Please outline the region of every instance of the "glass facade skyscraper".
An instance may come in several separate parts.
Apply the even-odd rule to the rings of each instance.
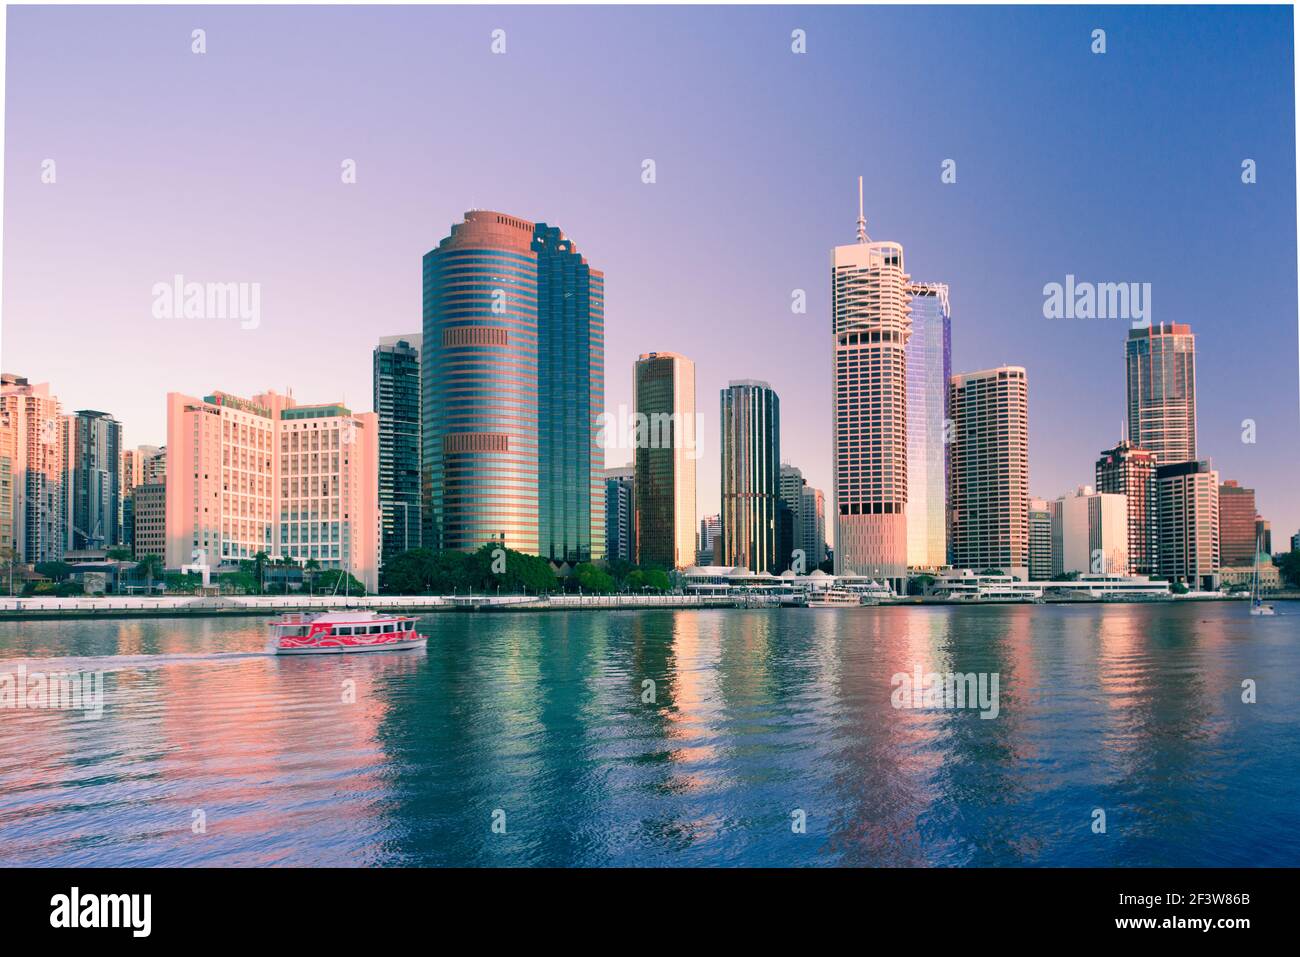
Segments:
[[[947,563],[947,487],[948,443],[944,441],[945,422],[949,417],[949,382],[951,375],[951,327],[948,285],[941,283],[909,283],[911,332],[906,346],[907,404],[907,564],[914,567],[937,567]]]
[[[1130,330],[1126,343],[1127,437],[1134,445],[1153,452],[1158,466],[1196,460],[1195,339],[1188,324],[1161,323]]]
[[[382,556],[385,561],[405,551],[420,547],[422,540],[420,465],[421,420],[420,363],[422,335],[382,337],[373,354],[373,406],[379,418],[378,452],[379,456],[379,498]]]
[[[692,360],[674,353],[659,352],[640,355],[634,369],[634,405],[639,427],[644,423],[644,430],[637,438],[634,449],[636,562],[668,569],[687,567],[695,562],[697,500],[696,487],[695,371]]]
[[[596,420],[603,410],[603,274],[591,268],[559,229],[493,211],[473,210],[424,260],[424,318],[422,371],[424,544],[428,547],[472,550],[491,541],[557,561],[590,561],[604,554],[604,488]]]
[[[121,425],[111,414],[90,410],[75,412],[70,421],[71,456],[71,520],[69,540],[72,550],[111,548],[121,543],[121,514],[122,434]]]
[[[539,222],[535,228],[532,247],[537,256],[539,523],[539,554],[558,562],[586,562],[602,559],[605,553],[603,455],[594,423],[603,410],[604,382],[603,358],[604,274],[591,267],[559,229]]]
[[[716,564],[772,572],[788,566],[790,554],[778,555],[778,503],[780,499],[780,399],[767,383],[753,380],[736,380],[720,392],[721,456],[721,532]]]

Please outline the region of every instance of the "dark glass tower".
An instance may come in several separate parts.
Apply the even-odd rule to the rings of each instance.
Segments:
[[[737,380],[721,391],[721,544],[719,565],[746,567],[754,571],[774,571],[789,563],[793,542],[793,524],[783,554],[778,555],[779,530],[777,505],[780,501],[779,398],[767,383],[751,380]]]
[[[593,269],[559,229],[540,222],[535,228],[532,249],[537,254],[538,404],[538,508],[539,554],[556,562],[587,562],[605,557],[603,455],[594,423],[603,409],[603,273]]]
[[[373,407],[378,415],[379,496],[382,560],[387,560],[407,550],[420,547],[422,539],[420,472],[421,411],[420,368],[421,335],[382,338],[373,353]]]
[[[120,423],[110,414],[91,410],[80,410],[73,415],[71,425],[71,548],[75,550],[110,548],[120,544],[121,496],[120,488],[122,439]]]

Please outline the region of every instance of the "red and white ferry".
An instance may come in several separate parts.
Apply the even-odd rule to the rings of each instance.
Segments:
[[[353,610],[310,615],[289,614],[270,625],[270,652],[279,655],[345,653],[376,651],[390,651],[423,648],[427,639],[415,630],[416,618]]]

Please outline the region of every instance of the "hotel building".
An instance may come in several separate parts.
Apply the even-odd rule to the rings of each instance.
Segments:
[[[69,464],[69,429],[58,399],[52,395],[48,384],[30,384],[26,378],[6,373],[0,376],[0,424],[7,433],[0,446],[8,450],[10,483],[9,511],[0,521],[11,539],[2,543],[14,547],[19,562],[34,563],[61,560],[66,550],[70,503],[66,481]]]
[[[1114,448],[1102,451],[1095,465],[1095,479],[1097,492],[1125,495],[1127,509],[1129,569],[1130,574],[1149,575],[1156,574],[1158,541],[1156,483],[1156,458],[1154,452],[1135,446],[1130,440],[1123,440]]]
[[[635,484],[635,528],[637,563],[672,569],[694,565],[697,521],[696,472],[697,448],[694,362],[683,356],[666,351],[642,354],[635,363],[633,379],[633,403],[639,426],[645,427],[636,440],[634,454]]]
[[[902,245],[892,242],[873,242],[867,234],[860,179],[857,243],[835,247],[831,253],[834,356],[833,468],[835,501],[834,567],[836,575],[858,575],[887,580],[898,594],[905,586],[908,554],[906,508],[908,500],[906,349],[911,326],[909,280],[905,271]]]
[[[273,559],[288,557],[302,563],[315,559],[323,569],[345,569],[373,592],[378,586],[379,542],[377,416],[373,413],[354,414],[339,404],[299,406],[291,397],[270,391],[249,400],[218,392],[201,399],[176,393],[168,394],[165,564],[169,569],[191,564],[215,565],[253,558],[261,551]]]
[[[604,481],[597,423],[603,409],[603,274],[589,265],[560,229],[492,211],[472,210],[424,259],[422,388],[425,545],[471,551],[490,541],[556,561],[579,562],[601,558],[604,550]]]
[[[767,383],[754,380],[734,380],[720,393],[721,477],[721,519],[720,548],[715,549],[715,564],[770,572],[789,565],[790,555],[777,555],[778,538],[777,507],[780,500],[779,471],[780,404],[778,396]]]
[[[949,405],[953,422],[949,472],[949,524],[953,567],[982,571],[991,567],[1025,580],[1029,573],[1029,530],[1027,380],[1024,367],[1006,366],[951,377]]]
[[[1156,472],[1157,487],[1159,540],[1158,549],[1158,574],[1172,582],[1182,582],[1192,589],[1210,591],[1217,589],[1220,560],[1219,525],[1219,476],[1207,460],[1160,465]]]
[[[384,562],[410,549],[419,548],[422,542],[421,495],[421,422],[420,357],[422,337],[417,334],[381,338],[373,353],[373,407],[378,417],[379,501],[381,524],[381,554]]]
[[[1187,324],[1161,323],[1130,330],[1126,344],[1127,436],[1136,447],[1150,451],[1160,465],[1190,461],[1196,458],[1195,337]]]
[[[947,487],[948,445],[944,440],[944,427],[948,417],[949,381],[951,377],[951,319],[947,283],[909,283],[911,332],[906,346],[907,424],[907,564],[912,567],[936,568],[947,563]]]

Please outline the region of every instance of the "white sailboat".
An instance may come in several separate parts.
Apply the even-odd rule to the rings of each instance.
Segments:
[[[1250,612],[1251,616],[1274,616],[1276,612],[1273,606],[1262,602],[1260,594],[1259,561],[1259,554],[1262,543],[1257,537],[1257,543],[1253,573]]]

